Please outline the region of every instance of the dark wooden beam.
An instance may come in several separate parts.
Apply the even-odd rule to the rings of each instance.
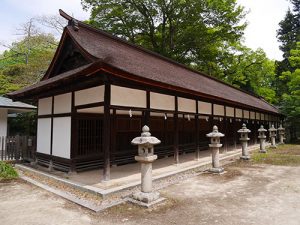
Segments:
[[[144,125],[145,125],[149,126],[150,124],[150,91],[146,91],[146,111],[144,111],[144,116],[145,114],[144,121]],[[151,128],[150,126],[150,130],[151,132]]]
[[[175,97],[175,105],[174,122],[174,160],[175,164],[179,164],[179,132],[178,115],[178,99],[176,95]]]
[[[54,106],[54,96],[52,96],[52,100],[51,113],[51,127],[50,142],[50,155],[52,155],[53,149],[53,122]]]
[[[110,133],[110,107],[111,91],[111,87],[109,82],[105,83],[104,102],[104,110],[103,129],[103,148],[104,158],[103,177],[103,181],[109,181],[110,179]]]
[[[196,145],[196,154],[195,156],[197,160],[200,158],[200,153],[199,138],[199,119],[198,110],[199,112],[198,107],[198,102],[196,99],[195,103],[196,101],[196,108],[195,123],[196,135],[195,133],[196,137],[195,139]]]
[[[78,132],[76,116],[75,101],[75,97],[74,90],[71,94],[72,98],[71,96],[71,143],[70,150],[71,154],[70,158],[71,158],[70,172],[75,172],[76,170],[75,165],[74,158],[76,158],[78,144],[77,146],[77,132]]]

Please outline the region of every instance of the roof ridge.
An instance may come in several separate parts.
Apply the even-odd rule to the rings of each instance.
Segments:
[[[64,12],[63,10],[59,9],[59,11],[60,15],[69,21],[75,20],[78,24],[79,26],[83,26],[83,27],[95,32],[99,33],[113,39],[121,42],[124,44],[128,45],[148,54],[158,57],[163,60],[181,67],[185,69],[189,70],[199,75],[207,77],[207,78],[215,81],[228,86],[237,90],[245,93],[258,99],[261,99],[262,96],[260,96],[252,92],[247,91],[239,88],[235,86],[217,78],[209,75],[201,71],[191,68],[188,66],[184,64],[178,62],[172,59],[155,52],[145,48],[139,45],[131,43],[123,39],[113,35],[103,30],[94,27],[81,21],[77,20],[73,17]],[[70,22],[69,26],[72,25]],[[269,102],[266,103],[270,104]]]

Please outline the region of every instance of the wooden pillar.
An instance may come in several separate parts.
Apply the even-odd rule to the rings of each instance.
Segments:
[[[150,91],[147,91],[146,94],[146,110],[144,116],[144,125],[147,125],[150,129],[151,132],[150,121]]]
[[[75,158],[77,154],[77,140],[78,140],[77,136],[78,132],[76,116],[75,101],[75,96],[74,91],[72,91],[71,98],[71,150],[70,148],[71,156],[70,172],[76,172],[75,159]]]
[[[224,130],[225,136],[225,147],[224,145],[225,148],[226,153],[228,149],[228,132],[227,121],[226,110],[226,106],[224,106],[224,118],[223,122],[224,124],[224,128],[225,132]]]
[[[196,152],[195,157],[197,161],[200,157],[200,153],[199,138],[199,117],[198,112],[199,114],[198,106],[198,102],[196,99],[196,113],[195,118],[196,138],[195,143],[196,141]]]
[[[113,166],[116,166],[117,165],[116,160],[116,144],[117,128],[117,124],[116,113],[116,109],[113,109],[113,114],[111,115],[113,115],[111,119],[112,126],[111,129],[111,154],[110,154],[112,157],[112,161],[111,159]]]
[[[109,181],[110,179],[110,107],[111,91],[111,87],[109,83],[105,83],[104,102],[104,109],[103,128],[103,154],[104,158],[103,173],[103,181]]]
[[[175,105],[174,122],[174,158],[175,164],[179,164],[179,132],[178,115],[178,99],[176,95],[175,97]]]
[[[232,132],[233,132],[234,142],[234,147],[236,150],[237,146],[237,136],[236,131],[237,133],[236,126],[236,108],[234,108],[234,115],[233,124],[234,122],[233,128],[234,128]]]

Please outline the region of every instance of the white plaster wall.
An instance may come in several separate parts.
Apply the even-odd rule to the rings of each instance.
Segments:
[[[197,102],[195,100],[189,99],[178,97],[178,111],[187,112],[196,113],[196,106]]]
[[[222,105],[214,104],[214,108],[213,106],[214,111],[214,115],[224,116],[225,115],[224,112],[225,114],[224,110],[224,106]]]
[[[150,116],[153,117],[163,117],[164,118],[165,117],[165,113],[151,112],[150,111]],[[170,118],[175,116],[171,113],[166,113],[167,118]]]
[[[81,109],[77,109],[77,112],[82,113],[98,113],[103,114],[104,112],[104,107],[102,106],[98,106],[100,107],[94,107]]]
[[[211,103],[206,102],[198,101],[198,112],[201,114],[210,114],[211,116],[212,112],[212,107]]]
[[[130,116],[129,111],[130,110],[116,110],[116,114],[119,115],[128,115],[128,118]],[[131,114],[133,116],[142,115],[142,111],[133,111],[132,109]]]
[[[231,107],[226,106],[226,116],[233,117],[234,117],[234,109],[235,108]]]
[[[236,118],[242,118],[243,116],[242,109],[240,109],[236,108]]]
[[[104,89],[105,89],[104,85],[100,86],[99,86],[82,90],[78,91],[75,92],[75,105],[81,105],[93,103],[100,102],[104,101]]]
[[[65,94],[54,96],[54,114],[65,113],[70,113],[71,111],[71,103],[72,95],[71,93],[67,93]]]
[[[58,117],[53,119],[53,136],[52,155],[60,157],[70,159],[71,138],[71,117]]]
[[[175,110],[175,97],[173,96],[162,94],[151,92],[150,93],[150,108],[154,109],[171,110]]]
[[[244,110],[244,118],[249,119],[250,117],[250,112],[248,110]]]
[[[0,137],[5,136],[7,136],[7,116],[8,110],[6,109],[0,109]]]
[[[267,114],[265,114],[265,120],[269,120],[269,115]]]
[[[260,113],[256,112],[256,119],[259,120],[260,120]]]
[[[50,153],[51,134],[51,119],[49,118],[40,118],[39,120],[38,118],[37,133],[37,152],[47,154],[49,155]]]
[[[52,113],[52,97],[47,97],[49,98],[45,98],[39,99],[38,104],[38,115],[47,115]]]
[[[128,88],[117,86],[112,85],[111,88],[111,105],[117,105],[124,106],[135,107],[146,108],[146,91],[139,90],[135,89]]]
[[[250,114],[250,119],[255,119],[255,112],[251,111]]]

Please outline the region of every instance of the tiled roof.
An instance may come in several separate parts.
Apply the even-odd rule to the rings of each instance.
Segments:
[[[36,109],[36,107],[32,105],[27,104],[22,102],[14,102],[10,99],[5,97],[1,97],[0,95],[0,108],[9,108],[18,109],[16,108],[21,109]]]
[[[146,79],[184,89],[194,94],[197,93],[204,95],[210,96],[216,99],[228,101],[235,103],[241,104],[250,108],[256,108],[275,113],[279,113],[278,109],[261,98],[254,96],[214,78],[189,68],[172,60],[166,58],[139,46],[134,45],[101,30],[92,27],[81,22],[78,22],[79,30],[70,25],[65,28],[65,33],[69,34],[74,42],[79,46],[82,51],[96,61],[101,62],[130,74]],[[66,73],[50,78],[49,83],[54,78],[59,80]],[[27,89],[12,93],[11,95],[18,94]],[[70,16],[64,15],[68,19],[72,19]],[[48,82],[46,79],[40,82]],[[42,85],[38,83],[37,86]],[[28,88],[33,88],[34,86]]]

